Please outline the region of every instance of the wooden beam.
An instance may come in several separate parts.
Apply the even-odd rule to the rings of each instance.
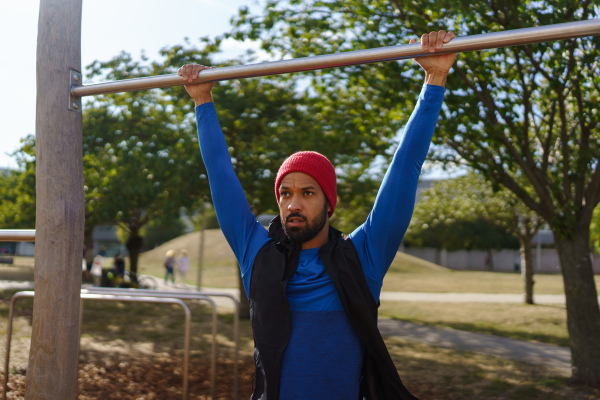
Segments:
[[[37,49],[36,155],[36,208],[35,297],[33,315],[33,328],[27,376],[26,399],[76,399],[78,384],[79,321],[82,255],[83,249],[84,207],[82,149],[82,115],[80,111],[70,111],[70,70],[81,72],[81,0],[40,0]]]

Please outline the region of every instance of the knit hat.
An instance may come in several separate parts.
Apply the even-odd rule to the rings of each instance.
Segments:
[[[292,172],[301,172],[309,175],[318,182],[328,201],[331,209],[329,213],[330,218],[333,214],[337,202],[336,183],[336,176],[334,168],[330,161],[320,153],[312,151],[302,151],[293,154],[284,161],[278,171],[275,183],[275,193],[279,204],[280,196],[278,189],[284,176]]]

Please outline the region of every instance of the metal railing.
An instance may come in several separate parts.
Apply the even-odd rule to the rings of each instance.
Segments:
[[[101,294],[106,293],[126,295],[133,293],[139,293],[141,295],[161,297],[178,298],[183,300],[188,299],[196,299],[206,297],[223,297],[228,298],[234,303],[234,320],[233,324],[234,346],[234,376],[233,399],[237,400],[239,396],[239,325],[240,303],[236,297],[228,293],[209,291],[165,291],[145,289],[106,288],[94,287],[95,288],[82,289],[81,293],[96,293]],[[216,334],[216,316],[213,310],[213,338]],[[213,361],[213,370],[216,370],[216,363]],[[213,360],[216,360],[216,354]]]
[[[188,306],[181,299],[173,298],[162,298],[145,296],[129,295],[102,294],[81,293],[81,299],[87,299],[105,301],[142,302],[173,304],[179,305],[184,309],[185,315],[184,357],[183,376],[183,400],[187,400],[188,396],[189,358],[189,350],[191,317],[191,313]],[[24,297],[35,298],[35,292],[31,291],[24,291],[15,293],[11,300],[9,312],[4,370],[3,391],[3,400],[6,400],[9,372],[10,349],[12,334],[12,324],[14,313],[14,305],[17,299]],[[213,335],[213,356],[215,353],[215,343],[216,339]],[[211,396],[214,400],[215,389],[213,384]],[[211,374],[216,375],[214,368]]]
[[[287,60],[260,63],[211,69],[202,71],[194,83],[273,75],[352,65],[389,61],[431,55],[422,49],[420,43],[409,44],[323,55]],[[600,18],[559,24],[458,37],[443,46],[436,54],[465,52],[522,45],[581,37],[600,35]],[[187,84],[176,74],[164,75],[85,85],[78,84],[71,87],[71,96],[76,97],[177,86]]]

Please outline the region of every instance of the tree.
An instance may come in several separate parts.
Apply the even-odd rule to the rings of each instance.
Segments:
[[[21,148],[11,155],[16,158],[19,169],[3,173],[0,182],[0,227],[6,229],[33,229],[35,226],[36,207],[35,202],[35,143],[33,135],[28,135],[21,140]]]
[[[507,232],[518,239],[521,259],[521,270],[524,288],[524,303],[533,304],[534,271],[531,241],[544,222],[538,215],[524,206],[512,193],[505,189],[495,191],[480,175],[470,173],[462,177],[440,181],[422,193],[409,228],[408,239],[417,234],[432,236],[448,242],[444,248],[457,245],[451,241],[455,238],[463,240],[474,235],[483,240],[486,249],[506,247],[499,239],[503,236],[490,235],[489,226],[502,232]],[[471,224],[470,229],[463,233],[457,232],[456,225],[466,224]],[[471,229],[477,223],[485,222],[489,227],[484,230]]]
[[[593,210],[600,201],[600,138],[592,133],[599,127],[600,72],[597,61],[600,38],[594,37],[460,54],[447,84],[446,106],[439,124],[435,141],[444,150],[436,155],[442,162],[467,164],[490,181],[511,191],[530,209],[545,220],[554,234],[565,288],[573,368],[571,382],[600,387],[600,343],[595,338],[600,337],[600,312],[589,253],[589,231]],[[465,0],[453,0],[412,2],[400,0],[385,1],[277,1],[268,1],[262,15],[251,15],[247,9],[240,10],[235,38],[262,39],[266,50],[293,57],[406,43],[408,39],[442,26],[467,35],[596,18],[600,16],[599,0],[572,2],[562,0],[533,2],[493,1],[473,3]],[[422,79],[421,74],[406,63],[391,63],[333,69],[314,73],[313,84],[321,87],[319,80],[374,89],[369,103],[373,109],[389,107],[399,111],[414,101],[414,80]]]
[[[143,245],[142,228],[152,222],[178,220],[181,207],[191,207],[207,188],[202,176],[204,169],[197,150],[197,138],[190,121],[184,117],[191,107],[180,110],[173,107],[168,96],[160,89],[144,92],[126,93],[98,96],[86,105],[84,112],[84,159],[90,160],[90,173],[86,175],[86,192],[98,194],[98,198],[89,200],[88,207],[96,212],[100,219],[115,223],[127,233],[126,246],[129,252],[131,272],[136,273],[138,256]],[[123,53],[106,63],[96,62],[90,66],[89,78],[102,77],[113,80],[146,76],[152,72],[152,67],[141,61],[133,61],[129,54]]]

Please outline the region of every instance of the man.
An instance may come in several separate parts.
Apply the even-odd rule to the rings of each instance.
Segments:
[[[383,278],[396,253],[412,215],[418,178],[431,141],[443,99],[446,78],[455,58],[454,53],[416,59],[427,75],[418,103],[404,131],[404,136],[382,183],[373,208],[366,222],[345,238],[328,224],[337,204],[335,169],[327,159],[319,153],[307,151],[292,154],[280,167],[275,182],[275,193],[281,214],[271,222],[268,232],[254,219],[232,166],[228,148],[218,123],[211,93],[213,83],[185,86],[195,102],[200,149],[207,169],[214,204],[220,226],[239,262],[245,291],[248,295],[255,346],[256,374],[252,399],[310,400],[387,399],[415,399],[403,385],[377,328],[377,308]],[[454,37],[454,33],[441,31],[423,35],[421,39],[422,48],[433,53]],[[205,67],[198,65],[186,65],[177,72],[185,81],[192,82]]]

